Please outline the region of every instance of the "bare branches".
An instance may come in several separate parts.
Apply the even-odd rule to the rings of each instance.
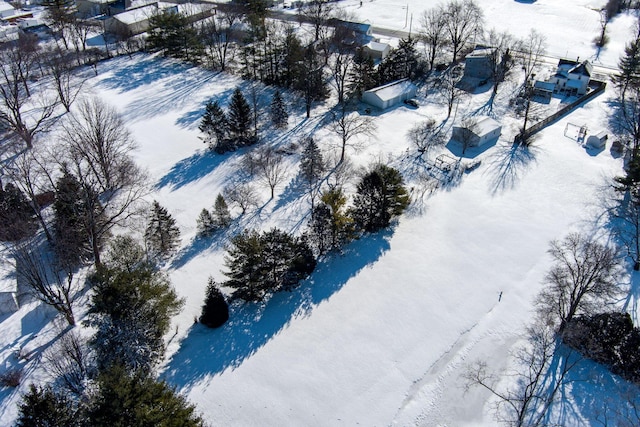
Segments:
[[[340,108],[338,112],[332,112],[332,120],[330,124],[331,129],[341,138],[341,151],[339,163],[342,163],[345,159],[345,153],[347,145],[349,145],[352,138],[360,135],[367,136],[372,136],[376,129],[376,125],[369,117],[363,116],[355,112],[350,112],[343,108]]]

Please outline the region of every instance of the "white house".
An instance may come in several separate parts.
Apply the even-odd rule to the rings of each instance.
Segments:
[[[132,9],[116,14],[105,21],[105,25],[106,31],[115,34],[122,34],[135,35],[143,33],[149,29],[149,19],[153,16],[159,13],[179,13],[183,14],[188,18],[189,22],[194,22],[210,16],[215,13],[215,9],[213,5],[209,4],[178,4],[163,2],[157,2]]]
[[[501,133],[501,124],[488,116],[479,116],[476,119],[469,123],[461,124],[457,126],[453,126],[452,133],[452,139],[461,142],[466,143],[467,147],[475,147],[480,146],[498,139]]]
[[[417,88],[409,79],[402,79],[388,84],[371,89],[363,93],[362,97],[362,101],[368,104],[381,109],[385,109],[402,102],[415,96],[417,92]]]
[[[554,93],[562,93],[571,96],[581,96],[586,94],[593,69],[592,64],[587,60],[581,62],[564,59],[560,59],[556,73],[546,81],[555,85]]]
[[[370,57],[375,60],[381,60],[386,58],[390,52],[391,46],[387,43],[383,43],[375,41],[371,41],[363,46],[363,50],[364,54]]]
[[[474,50],[465,57],[464,77],[467,78],[485,80],[491,78],[493,73],[493,65],[496,53],[496,48],[488,47],[477,45]]]

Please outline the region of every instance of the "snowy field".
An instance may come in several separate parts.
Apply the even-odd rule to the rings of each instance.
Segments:
[[[487,360],[492,370],[502,371],[509,365],[509,355],[530,320],[533,299],[551,262],[546,252],[550,240],[564,237],[570,231],[581,230],[597,234],[605,188],[622,170],[622,159],[611,154],[609,143],[604,151],[589,151],[564,133],[567,124],[587,125],[591,133],[609,128],[612,88],[540,133],[529,152],[511,149],[518,122],[506,108],[516,84],[502,86],[491,114],[503,123],[503,135],[498,143],[482,150],[468,150],[462,162],[481,161],[480,167],[463,175],[459,183],[419,198],[414,150],[404,135],[413,125],[427,118],[444,119],[446,112],[437,97],[420,93],[418,110],[400,106],[374,116],[378,131],[358,149],[346,152],[356,167],[378,159],[401,170],[413,190],[414,203],[391,229],[352,242],[343,253],[322,261],[311,277],[292,292],[280,292],[261,304],[233,304],[229,323],[215,331],[192,322],[200,312],[208,276],[222,281],[225,234],[204,241],[195,239],[195,220],[202,208],[210,208],[222,187],[235,180],[242,151],[220,156],[207,152],[196,127],[209,99],[227,100],[236,85],[246,90],[249,84],[231,76],[205,71],[143,54],[110,60],[98,66],[99,75],[86,82],[88,95],[98,96],[118,108],[139,145],[135,160],[148,168],[156,187],[150,198],[158,200],[176,218],[182,233],[182,248],[166,267],[179,294],[187,299],[185,309],[176,318],[161,376],[185,394],[211,425],[258,426],[495,426],[489,394],[477,388],[465,393],[462,377],[466,365],[478,359]],[[523,37],[533,27],[547,36],[550,55],[589,58],[604,66],[614,66],[631,34],[632,16],[619,16],[609,26],[611,42],[598,56],[590,41],[597,35],[600,1],[527,1],[479,0],[489,25]],[[302,232],[311,205],[296,181],[298,154],[288,156],[290,182],[277,188],[272,201],[264,190],[261,209],[236,219],[228,235],[247,227],[265,229],[275,226],[296,233]],[[1,317],[0,358],[7,365],[16,363],[14,350],[37,354],[58,331],[51,312],[31,303],[14,314]],[[321,125],[330,104],[318,106],[306,120],[302,103],[293,101],[288,131],[265,134],[263,143],[288,148],[308,134],[317,138],[326,157],[335,156],[338,138]],[[403,29],[407,3],[414,20],[432,2],[380,0],[348,0],[338,3],[374,26]],[[607,393],[606,386],[596,387],[594,375],[603,383],[612,379],[596,367],[589,368],[579,388],[569,389],[566,401],[571,410],[561,420],[564,425],[594,425],[590,393]],[[25,363],[26,379],[18,389],[0,389],[0,425],[10,425],[16,416],[16,403],[29,384],[48,378],[36,358]],[[446,126],[467,115],[484,113],[490,90],[462,99]],[[270,102],[271,88],[261,92],[262,103]],[[458,156],[459,147],[449,144],[448,149]]]

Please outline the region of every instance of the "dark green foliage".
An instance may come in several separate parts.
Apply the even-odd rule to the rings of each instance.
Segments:
[[[310,45],[305,48],[303,60],[300,65],[300,71],[294,84],[294,88],[300,91],[305,101],[306,115],[309,119],[312,103],[323,100],[327,98],[329,94],[327,83],[323,71],[323,63],[315,49],[314,45]]]
[[[172,427],[203,427],[203,420],[195,413],[195,407],[189,403],[164,382],[158,381],[148,376],[137,373],[132,373],[126,368],[119,366],[114,366],[100,374],[98,378],[99,392],[92,402],[89,412],[92,427],[131,427],[135,426]]]
[[[357,228],[366,232],[374,232],[388,226],[392,218],[400,215],[409,204],[409,197],[403,183],[403,179],[399,171],[391,167],[379,164],[370,172],[365,175],[357,186],[357,193],[354,199],[354,206],[351,213]]]
[[[196,30],[190,25],[187,17],[183,14],[170,11],[164,11],[150,17],[149,21],[150,29],[148,32],[147,43],[148,48],[153,51],[163,50],[165,55],[190,61],[197,61],[201,56],[203,49]]]
[[[272,122],[276,128],[286,128],[288,123],[288,113],[286,107],[279,90],[276,90],[273,97],[270,107],[271,117]]]
[[[257,301],[263,299],[268,292],[276,291],[282,289],[289,289],[305,278],[314,270],[316,262],[310,247],[303,239],[292,236],[275,228],[260,235],[257,231],[245,231],[234,238],[225,258],[225,264],[228,270],[225,274],[230,278],[224,285],[236,289],[234,296],[249,301]]]
[[[361,49],[359,49],[354,57],[354,63],[349,76],[350,83],[348,88],[350,93],[357,98],[361,97],[364,92],[377,86],[378,84],[378,76],[375,68],[373,59],[369,55],[365,55]]]
[[[212,214],[213,221],[215,228],[225,228],[229,226],[231,222],[231,217],[229,209],[227,204],[222,194],[218,194],[215,201]]]
[[[397,80],[406,78],[413,79],[418,78],[421,74],[421,66],[418,59],[418,55],[416,49],[416,39],[409,38],[400,40],[398,48],[394,49],[380,65],[378,68],[378,79],[381,85],[387,83]]]
[[[152,207],[147,228],[145,234],[145,239],[149,253],[153,256],[161,258],[166,258],[174,252],[179,244],[180,240],[180,231],[176,224],[175,219],[169,214],[167,210],[154,200]]]
[[[205,109],[205,113],[202,118],[201,122],[198,129],[205,134],[204,142],[208,144],[210,149],[214,150],[220,154],[233,149],[233,144],[230,143],[229,138],[229,126],[226,115],[219,105],[218,101],[213,102],[207,102]]]
[[[353,221],[346,212],[346,207],[347,199],[340,187],[324,192],[321,198],[321,202],[314,207],[309,227],[309,240],[314,246],[318,253],[321,255],[332,250],[338,250],[343,246],[354,238],[354,226]]]
[[[77,427],[82,425],[81,415],[78,410],[77,404],[60,393],[53,391],[50,386],[44,387],[38,387],[32,384],[28,393],[24,395],[19,405],[19,415],[16,424],[17,427]]]
[[[98,199],[92,190],[84,188],[72,173],[65,171],[56,183],[55,200],[53,205],[54,215],[54,235],[56,255],[63,265],[74,266],[91,257],[92,249],[90,239],[98,239],[97,245],[101,248],[103,243],[101,237],[107,236],[91,236],[91,229],[101,227],[102,207],[94,204],[92,209],[90,204],[97,203]]]
[[[320,180],[326,171],[326,166],[321,152],[315,140],[311,137],[306,137],[303,143],[304,149],[301,157],[300,166],[300,172],[303,179],[312,186],[319,180]]]
[[[171,317],[179,312],[184,302],[178,297],[166,276],[143,258],[143,251],[139,248],[129,252],[140,259],[131,259],[124,265],[119,262],[101,267],[93,278],[94,290],[87,323],[98,329],[91,342],[96,352],[98,368],[103,370],[115,365],[121,365],[130,371],[149,372],[155,363],[162,357],[164,349],[163,335],[168,332]],[[109,255],[109,259],[118,259],[118,256]],[[117,246],[110,251],[118,250]]]
[[[233,94],[230,102],[227,116],[230,134],[231,138],[235,141],[236,146],[240,147],[245,145],[249,145],[254,142],[251,137],[251,108],[249,104],[239,88],[236,88]]]
[[[620,72],[612,77],[612,80],[621,93],[621,97],[624,98],[629,87],[638,87],[640,84],[640,38],[637,38],[626,45],[624,54],[620,59],[618,66]]]
[[[208,236],[216,230],[215,223],[213,218],[210,212],[204,207],[196,220],[197,226],[197,232],[198,236],[204,237]]]
[[[640,382],[640,329],[634,327],[633,322],[628,313],[621,313],[615,312],[598,314],[591,316],[578,316],[568,322],[562,334],[562,338],[565,343],[577,350],[586,357],[606,365],[615,373],[620,375],[629,381]]]
[[[222,326],[229,318],[229,308],[224,296],[217,286],[213,278],[210,278],[206,289],[206,295],[204,304],[202,308],[202,313],[199,320],[204,325],[211,328],[216,328]]]
[[[37,221],[34,209],[22,191],[9,182],[2,191],[0,187],[0,240],[5,241],[17,241],[33,235],[37,229]]]
[[[628,163],[626,164],[625,169],[626,175],[619,177],[615,177],[615,181],[619,184],[618,190],[625,191],[632,189],[636,187],[640,184],[640,152],[636,155],[632,155]]]

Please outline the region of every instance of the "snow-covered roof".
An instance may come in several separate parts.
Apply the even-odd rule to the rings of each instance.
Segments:
[[[550,82],[537,80],[534,84],[534,88],[539,89],[545,91],[550,91],[552,92],[555,88],[555,84]]]
[[[187,4],[179,4],[164,2],[157,2],[148,5],[133,9],[114,15],[114,19],[128,25],[145,21],[160,11],[167,10],[171,8],[177,8],[178,12],[188,16],[194,15],[213,8],[213,5],[205,4],[195,4],[191,3]]]
[[[370,41],[364,46],[366,47],[372,51],[382,52],[389,48],[390,48],[390,44],[373,41]]]
[[[366,91],[366,93],[373,93],[377,95],[381,100],[385,101],[393,99],[402,94],[412,90],[416,87],[411,81],[407,79],[403,79]]]
[[[474,127],[474,133],[480,137],[481,137],[490,133],[497,129],[501,128],[500,123],[490,117],[486,116],[480,116],[477,121]]]
[[[9,11],[13,11],[15,10],[13,6],[8,3],[4,1],[0,0],[0,13]]]
[[[468,54],[465,58],[473,59],[474,58],[484,58],[489,57],[494,54],[495,48],[490,47],[478,46],[472,52]]]

